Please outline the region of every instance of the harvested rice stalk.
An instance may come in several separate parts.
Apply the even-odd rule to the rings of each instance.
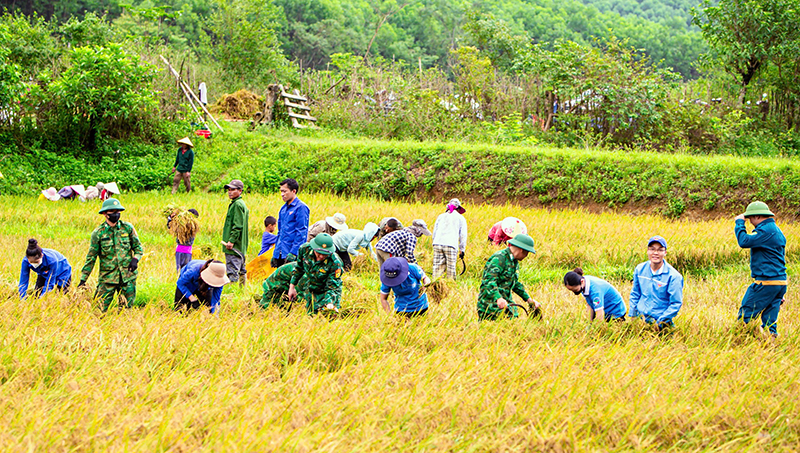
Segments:
[[[184,244],[188,244],[192,242],[196,236],[199,229],[199,223],[196,215],[184,207],[180,207],[170,204],[165,208],[164,213],[168,218],[168,227],[171,234],[175,236],[179,243]]]

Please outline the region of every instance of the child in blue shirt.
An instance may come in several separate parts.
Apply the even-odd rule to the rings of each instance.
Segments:
[[[420,294],[421,286],[429,284],[431,280],[417,264],[409,263],[404,257],[391,257],[385,261],[381,267],[380,276],[381,283],[380,298],[381,304],[388,313],[392,313],[388,300],[389,293],[393,290],[395,297],[394,312],[409,318],[422,315],[428,310],[427,294]]]
[[[262,246],[260,251],[258,254],[259,256],[267,252],[270,248],[276,244],[278,237],[274,232],[276,228],[277,224],[277,219],[272,216],[267,216],[264,221],[265,230],[262,236]]]
[[[624,321],[627,310],[623,299],[620,293],[609,283],[602,279],[588,275],[584,276],[582,268],[577,268],[565,274],[564,281],[565,287],[576,295],[583,295],[588,306],[587,314],[590,321],[597,319]]]

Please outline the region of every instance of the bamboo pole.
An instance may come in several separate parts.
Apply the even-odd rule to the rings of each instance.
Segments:
[[[210,117],[212,121],[221,132],[224,132],[222,127],[218,123],[213,116],[207,109],[187,84],[183,81],[178,73],[165,57],[159,55],[162,60],[168,67],[178,82],[184,93],[195,111],[197,111],[192,102],[192,97],[196,100],[204,112]],[[209,130],[207,122],[201,118],[201,121]]]

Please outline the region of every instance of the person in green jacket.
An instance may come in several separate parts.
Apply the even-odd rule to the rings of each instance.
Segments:
[[[262,286],[264,291],[260,303],[261,308],[267,309],[272,304],[288,310],[291,306],[288,300],[288,293],[292,275],[297,263],[292,262],[283,265],[276,270],[263,282]]]
[[[227,275],[231,282],[238,282],[243,286],[246,280],[245,258],[249,242],[248,237],[249,210],[241,197],[244,186],[242,180],[233,180],[224,186],[231,201],[228,208],[224,224],[222,242],[224,246],[223,250],[225,254]]]
[[[172,194],[176,194],[178,190],[181,180],[183,180],[187,192],[191,192],[191,185],[190,178],[193,165],[194,157],[193,145],[189,137],[184,137],[176,142],[182,146],[178,150],[173,169],[175,174],[173,179]]]
[[[98,284],[95,296],[103,301],[103,311],[107,311],[112,303],[115,294],[121,294],[119,301],[120,306],[130,306],[135,302],[136,290],[136,281],[138,273],[138,263],[144,253],[136,231],[132,224],[120,220],[120,213],[125,209],[117,199],[111,198],[104,201],[99,213],[105,216],[106,221],[92,232],[89,250],[81,274],[80,282],[78,287],[84,287],[93,269],[95,261],[99,260],[99,269]]]
[[[539,309],[541,305],[531,298],[526,291],[523,285],[518,279],[518,263],[526,257],[529,252],[535,253],[533,238],[525,234],[519,234],[509,241],[506,248],[495,253],[490,257],[485,266],[481,283],[477,306],[478,315],[480,320],[495,320],[502,314],[510,318],[518,317],[517,308],[507,306],[513,302],[512,291],[524,300],[529,306]]]
[[[335,248],[332,237],[326,233],[321,233],[312,240],[300,246],[298,252],[297,259],[289,287],[288,296],[290,300],[298,299],[305,302],[308,315],[319,313],[322,310],[339,311],[341,302],[343,265],[341,260],[335,252]]]

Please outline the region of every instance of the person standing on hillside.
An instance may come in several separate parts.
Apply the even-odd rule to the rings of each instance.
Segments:
[[[662,236],[654,236],[648,240],[647,249],[648,261],[639,264],[634,270],[633,281],[630,297],[629,317],[633,318],[641,316],[648,323],[653,325],[656,332],[674,327],[673,317],[676,317],[682,305],[684,280],[681,274],[665,261],[667,250],[667,242]]]
[[[748,324],[753,318],[761,316],[761,329],[768,328],[771,335],[777,337],[777,321],[781,305],[787,289],[787,277],[785,261],[785,253],[786,239],[774,220],[774,215],[765,203],[756,201],[747,206],[745,213],[736,216],[734,231],[740,248],[750,249],[750,261],[751,277],[755,280],[748,288],[742,300],[737,319]],[[755,227],[753,234],[748,234],[745,224],[745,218]]]
[[[191,141],[188,137],[184,137],[176,142],[182,146],[178,149],[173,169],[174,175],[172,190],[172,194],[176,194],[178,190],[181,180],[183,180],[187,193],[191,191],[191,184],[190,180],[194,159],[193,143]]]
[[[609,282],[594,276],[584,275],[582,268],[577,268],[565,274],[563,281],[565,287],[576,295],[581,295],[585,298],[587,305],[587,316],[590,322],[597,319],[608,321],[612,320],[619,321],[625,321],[625,317],[627,310],[623,299],[621,295]]]
[[[433,249],[433,278],[435,279],[446,273],[447,278],[456,279],[456,260],[464,257],[467,240],[467,224],[463,214],[465,210],[458,199],[454,198],[450,200],[446,206],[446,211],[438,216],[435,223],[432,237]]]
[[[278,268],[284,264],[296,260],[300,246],[306,242],[308,231],[310,212],[309,207],[298,198],[299,184],[293,178],[287,178],[280,183],[280,189],[281,197],[285,204],[280,208],[278,219],[278,238],[271,262],[271,267]]]
[[[222,240],[224,247],[223,251],[225,255],[227,276],[231,282],[238,282],[242,287],[246,282],[246,255],[249,242],[248,230],[249,210],[241,197],[244,186],[242,180],[233,180],[224,186],[227,191],[227,196],[231,200],[227,212],[223,229],[223,235]]]
[[[339,231],[346,230],[349,228],[346,223],[346,218],[344,214],[336,213],[332,216],[326,217],[325,219],[318,221],[309,227],[306,242],[310,241],[319,234],[324,232],[332,236],[336,234]]]
[[[65,292],[70,287],[72,272],[72,267],[64,256],[57,251],[49,249],[41,249],[36,239],[29,239],[25,257],[22,260],[21,270],[18,288],[20,299],[27,299],[30,271],[36,272],[37,276],[35,285],[34,294],[40,296],[55,289]]]
[[[519,262],[525,259],[530,252],[535,254],[534,243],[532,238],[524,234],[520,234],[508,241],[507,247],[493,254],[487,261],[485,265],[478,298],[477,309],[479,320],[495,320],[502,314],[509,318],[519,317],[516,308],[508,305],[513,302],[512,291],[525,301],[531,308],[541,309],[540,304],[529,296],[519,279],[518,274]]]
[[[312,315],[324,310],[339,312],[341,304],[342,282],[341,278],[343,270],[340,258],[334,253],[335,249],[332,237],[325,233],[321,233],[311,241],[302,245],[298,250],[297,263],[293,271],[288,292],[289,300],[297,299],[305,304],[308,315]]]
[[[115,294],[121,294],[119,305],[130,307],[135,302],[136,290],[136,281],[138,274],[138,264],[143,254],[143,250],[136,231],[132,224],[120,220],[121,212],[126,210],[116,198],[108,198],[103,203],[99,212],[105,217],[106,221],[92,232],[90,246],[81,274],[81,278],[78,287],[84,287],[93,269],[95,261],[99,260],[99,269],[98,284],[95,296],[103,301],[103,311],[107,311],[111,304]]]
[[[427,225],[422,219],[417,219],[412,222],[412,226],[396,231],[391,232],[379,240],[375,246],[377,259],[380,266],[390,257],[404,257],[410,263],[416,263],[416,259],[414,253],[418,238],[424,235],[431,236],[431,232],[428,230]]]

